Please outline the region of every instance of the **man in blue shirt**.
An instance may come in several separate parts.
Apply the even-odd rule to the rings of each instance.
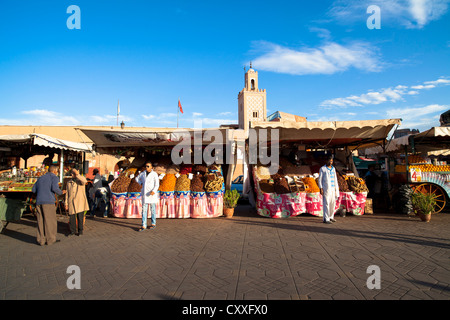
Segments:
[[[56,237],[57,229],[56,208],[55,203],[56,201],[55,194],[60,195],[64,194],[66,191],[61,191],[58,184],[59,180],[57,176],[58,168],[52,164],[48,169],[48,173],[43,176],[41,176],[33,186],[32,192],[36,194],[36,205],[37,227],[37,242],[41,245],[50,245],[57,242]]]

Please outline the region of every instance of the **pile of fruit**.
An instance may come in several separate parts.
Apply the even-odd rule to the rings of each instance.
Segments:
[[[171,192],[175,190],[176,181],[177,179],[174,173],[166,173],[161,182],[159,187],[159,191],[164,192]]]
[[[189,179],[187,174],[181,174],[177,179],[175,187],[175,191],[182,191],[187,192],[185,191],[190,191],[191,180]]]
[[[128,187],[128,192],[141,192],[142,187],[135,179],[131,179],[131,181]]]
[[[214,192],[219,191],[221,190],[223,186],[224,180],[221,174],[219,173],[209,173],[205,175],[205,180],[204,189],[208,192]]]
[[[422,165],[412,165],[408,167],[410,168],[414,168],[419,169],[423,172],[450,172],[450,165],[438,165],[428,164],[424,164]]]
[[[122,174],[112,183],[111,187],[111,191],[114,193],[124,193],[128,192],[128,189],[132,179],[131,179],[126,175],[128,174]]]
[[[303,179],[302,177],[303,184],[304,182],[306,192],[311,193],[315,193],[320,192],[320,190],[317,183],[315,179],[311,177],[304,177]]]
[[[280,194],[290,193],[290,189],[286,178],[283,176],[277,173],[278,174],[272,175],[272,177],[274,184],[273,185],[275,193]]]
[[[195,174],[192,180],[191,181],[191,191],[196,192],[205,192],[204,188],[203,177],[201,174]]]
[[[364,179],[355,177],[356,176],[347,176],[347,181],[350,191],[352,191],[356,193],[368,192],[369,191],[365,182]]]
[[[338,180],[339,190],[341,192],[350,192],[350,190],[348,184],[346,180],[342,175],[338,173],[337,176]]]

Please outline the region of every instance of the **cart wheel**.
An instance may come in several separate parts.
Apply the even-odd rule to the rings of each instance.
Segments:
[[[436,202],[435,210],[434,213],[437,213],[442,211],[446,205],[446,197],[445,193],[442,188],[434,184],[428,183],[424,183],[414,187],[414,192],[418,193],[427,194],[431,194],[433,195]]]

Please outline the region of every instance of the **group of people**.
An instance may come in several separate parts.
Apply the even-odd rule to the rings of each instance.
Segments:
[[[60,240],[56,239],[57,229],[55,195],[65,195],[64,202],[65,209],[68,213],[69,217],[69,224],[70,232],[68,236],[76,235],[81,236],[83,233],[83,229],[86,211],[90,211],[93,216],[100,196],[101,197],[102,180],[96,168],[94,172],[93,186],[90,189],[89,198],[86,193],[86,189],[87,179],[76,169],[71,169],[71,179],[67,181],[66,187],[63,191],[59,188],[58,167],[50,164],[47,174],[39,178],[32,188],[32,192],[36,194],[36,206],[37,230],[37,242],[41,245],[51,245]],[[105,213],[107,216],[107,209]]]
[[[42,245],[46,243],[49,245],[56,241],[56,217],[55,194],[60,195],[65,194],[65,207],[69,214],[70,235],[76,234],[83,235],[84,215],[90,209],[92,214],[96,207],[96,201],[94,201],[93,208],[89,208],[85,186],[88,180],[80,174],[76,169],[71,169],[72,177],[67,183],[66,189],[62,191],[58,186],[57,167],[52,165],[47,174],[39,178],[33,187],[33,192],[37,194],[36,199],[36,205],[37,225],[38,229],[37,236],[37,242]],[[142,208],[142,224],[139,231],[156,228],[156,206],[158,199],[159,178],[151,163],[147,162],[145,165],[145,170],[138,175],[135,179],[141,186]],[[339,197],[339,188],[337,178],[336,171],[333,165],[333,157],[329,156],[324,166],[320,168],[319,174],[318,183],[323,200],[323,223],[330,224],[336,222],[334,218],[335,206],[336,202]],[[93,182],[94,189],[89,194],[95,199],[99,197],[98,192],[101,181],[101,177],[96,170]],[[149,227],[147,220],[148,210],[150,210],[151,218],[151,222]]]
[[[105,200],[107,190],[104,190],[102,178],[97,169],[94,169],[94,180],[87,196],[86,189],[87,179],[76,169],[71,169],[71,179],[67,182],[66,187],[63,191],[59,187],[59,180],[57,176],[58,170],[58,166],[50,165],[47,174],[41,176],[33,186],[32,192],[36,194],[37,241],[42,246],[46,244],[50,245],[61,240],[56,239],[57,229],[56,207],[55,202],[55,195],[65,195],[64,202],[65,209],[69,215],[69,224],[70,232],[68,236],[76,235],[81,236],[83,233],[83,229],[86,211],[90,211],[93,216],[98,205],[99,200]],[[143,231],[149,228],[152,229],[156,227],[156,204],[159,198],[158,196],[159,180],[157,173],[153,171],[153,165],[149,161],[145,165],[145,170],[134,179],[142,186],[141,192],[143,208],[142,209],[142,225],[139,231]],[[149,208],[151,213],[151,225],[148,227],[147,218]],[[105,201],[106,205],[104,213],[105,218],[108,213],[108,209],[109,201]]]

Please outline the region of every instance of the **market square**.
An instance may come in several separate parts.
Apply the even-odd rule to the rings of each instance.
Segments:
[[[433,223],[424,223],[417,218],[392,213],[357,216],[336,217],[337,222],[331,225],[322,224],[320,218],[305,214],[287,219],[270,219],[258,216],[249,206],[243,204],[232,218],[202,219],[160,219],[156,229],[138,233],[139,219],[87,218],[85,232],[81,237],[68,238],[67,217],[58,217],[58,238],[62,241],[51,246],[40,247],[35,244],[35,219],[26,216],[20,223],[10,224],[1,236],[0,247],[1,284],[0,298],[10,300],[65,300],[69,299],[100,300],[276,300],[448,300],[450,279],[448,256],[450,248],[448,227],[450,219],[448,214],[435,214]],[[79,266],[81,274],[81,289],[68,289],[67,282],[70,275],[66,269],[71,265]],[[370,265],[380,266],[381,288],[369,290],[366,283],[371,274],[366,271]]]
[[[252,3],[150,3],[143,1],[127,4],[112,1],[107,8],[98,3],[81,1],[68,5],[31,2],[25,10],[13,3],[0,4],[0,30],[6,30],[0,62],[0,300],[119,300],[176,301],[178,315],[214,316],[271,313],[270,301],[449,300],[450,148],[450,66],[447,62],[450,44],[442,30],[449,30],[448,1],[384,1],[377,4],[342,0],[314,4],[300,1]],[[217,302],[250,302],[211,305]]]

